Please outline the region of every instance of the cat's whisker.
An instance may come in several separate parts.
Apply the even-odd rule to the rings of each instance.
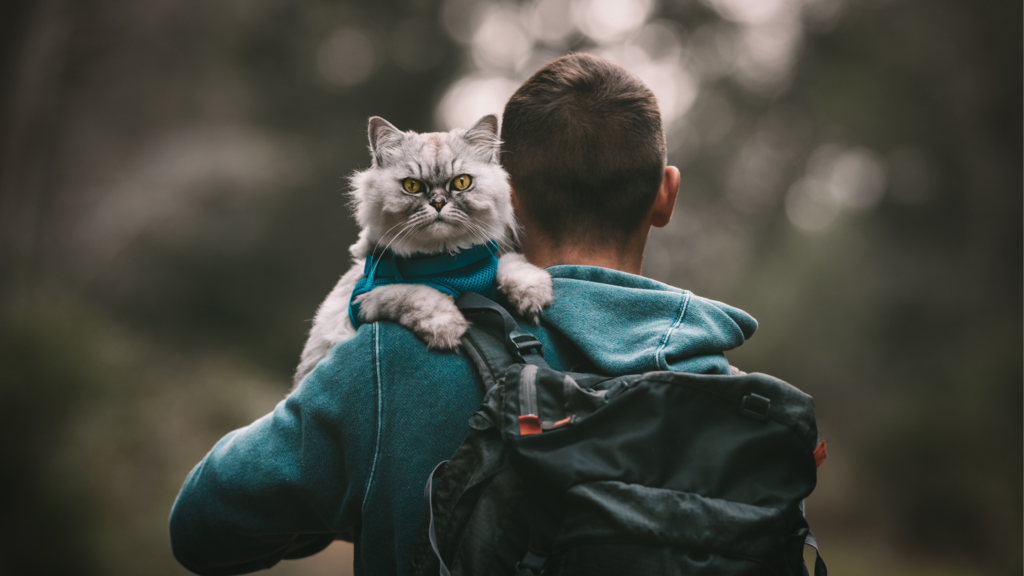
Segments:
[[[479,242],[473,242],[476,243],[481,243],[493,239],[499,244],[499,248],[503,248],[501,239],[488,234],[481,226],[471,222],[462,222],[462,224],[468,228],[472,232],[476,233],[479,237]]]
[[[403,227],[399,232],[395,233],[388,245],[404,233],[416,229],[428,217],[420,212],[410,218],[400,223]],[[386,238],[386,234],[382,239]],[[387,250],[386,246],[385,250]]]
[[[392,244],[400,237],[408,231],[415,225],[415,221],[408,221],[408,220],[401,223],[403,228],[393,235],[384,249],[381,253],[386,253]],[[378,243],[383,240],[387,236],[383,236]],[[373,253],[376,253],[376,246]]]
[[[388,233],[400,226],[406,225],[410,224],[408,220],[404,220],[399,222],[384,233],[383,233],[374,246],[371,253],[376,253],[376,249],[378,248],[380,243],[386,238]]]
[[[395,235],[388,244],[387,244],[381,254],[387,253],[393,243],[397,240],[404,234],[414,229],[414,225],[406,223],[408,225],[397,233]]]
[[[507,251],[514,251],[513,246],[500,234],[491,234],[481,225],[471,219],[465,214],[461,212],[451,212],[452,219],[480,235],[482,241],[493,240],[498,243],[500,248]]]
[[[460,211],[452,211],[449,217],[457,223],[462,225],[475,232],[481,235],[481,240],[486,240],[491,239],[491,235],[487,234],[485,229],[466,215],[466,214]]]
[[[400,237],[407,232],[413,232],[426,221],[430,219],[425,216],[418,215],[405,222],[406,226],[395,235],[385,248],[383,252],[387,252],[392,244]]]

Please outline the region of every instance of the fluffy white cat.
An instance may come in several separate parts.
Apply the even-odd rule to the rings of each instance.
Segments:
[[[391,257],[406,258],[428,254],[454,254],[475,247],[494,243],[507,245],[517,229],[511,204],[509,180],[498,159],[499,141],[497,117],[488,114],[469,129],[456,129],[446,133],[402,132],[380,117],[370,118],[368,131],[372,164],[369,169],[355,173],[351,179],[351,198],[361,230],[358,241],[350,248],[354,266],[344,274],[317,311],[294,378],[296,386],[337,343],[354,336],[356,332],[348,314],[353,291],[363,277],[367,256],[382,259]],[[395,283],[375,287],[354,299],[360,324],[392,319],[409,329],[433,349],[454,350],[469,325],[455,305],[453,297],[427,285]],[[528,263],[522,255],[510,251],[499,258],[496,276],[497,287],[519,314],[536,323],[542,310],[552,302],[552,282],[547,272]]]

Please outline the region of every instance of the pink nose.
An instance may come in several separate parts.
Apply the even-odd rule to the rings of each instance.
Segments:
[[[433,206],[439,213],[446,204],[446,201],[442,199],[432,202],[431,201],[431,206]]]

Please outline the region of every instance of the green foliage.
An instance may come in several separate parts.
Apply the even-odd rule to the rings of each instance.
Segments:
[[[0,542],[0,570],[6,574],[95,574],[97,561],[95,551],[87,537],[95,523],[95,508],[89,486],[68,475],[57,455],[68,436],[70,420],[97,388],[97,371],[87,335],[78,330],[74,320],[54,311],[33,317],[20,311],[6,314],[0,324],[0,370],[5,375],[0,381],[0,403],[4,408],[4,416],[0,421],[0,435],[4,457],[0,477],[0,493],[4,494],[4,505],[0,507]],[[38,554],[39,541],[62,541],[61,554]]]

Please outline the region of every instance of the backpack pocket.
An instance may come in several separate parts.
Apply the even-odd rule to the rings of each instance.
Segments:
[[[734,575],[757,575],[780,574],[786,564],[784,555],[788,521],[778,509],[706,497],[696,494],[614,481],[598,481],[575,486],[565,494],[565,513],[559,535],[553,547],[552,567],[565,566],[559,573],[565,576],[576,574],[646,574],[657,576],[729,574]]]

